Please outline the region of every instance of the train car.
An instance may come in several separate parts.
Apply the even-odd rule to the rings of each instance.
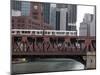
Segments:
[[[77,32],[75,31],[71,31],[59,30],[45,30],[45,35],[49,35],[62,36],[76,36],[77,34]]]
[[[49,35],[62,36],[76,36],[77,34],[77,32],[76,31],[72,31],[58,30],[35,30],[29,29],[31,30],[27,29],[12,29],[12,35],[47,35],[51,36]]]
[[[36,30],[24,29],[12,29],[12,35],[43,35],[43,30]]]

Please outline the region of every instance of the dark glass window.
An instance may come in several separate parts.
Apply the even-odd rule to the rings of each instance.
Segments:
[[[56,30],[60,30],[60,11],[57,11],[56,14]]]

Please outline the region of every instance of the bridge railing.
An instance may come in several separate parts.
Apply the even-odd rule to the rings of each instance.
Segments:
[[[69,36],[63,37],[65,36],[61,37],[63,36],[19,36],[15,35],[17,36],[12,36],[12,54],[15,55],[86,55],[87,51],[90,52],[92,52],[96,50],[96,44],[95,37],[91,37],[77,36]]]

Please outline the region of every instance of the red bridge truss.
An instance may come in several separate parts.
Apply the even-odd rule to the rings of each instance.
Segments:
[[[96,49],[96,42],[95,37],[78,36],[31,36],[33,35],[29,36],[23,35],[24,36],[20,35],[13,35],[12,38],[12,55],[86,55],[87,51],[90,52],[94,52]]]

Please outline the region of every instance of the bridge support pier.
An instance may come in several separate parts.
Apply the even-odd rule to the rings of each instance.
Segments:
[[[95,52],[87,52],[86,63],[86,69],[95,69],[96,67],[96,57]]]

